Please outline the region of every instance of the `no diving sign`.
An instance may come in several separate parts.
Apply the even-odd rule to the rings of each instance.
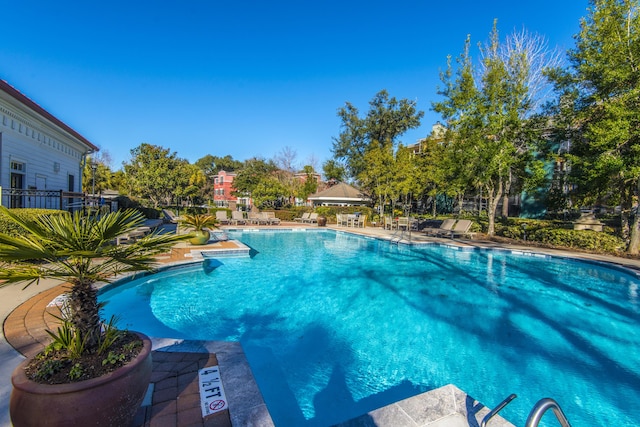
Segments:
[[[227,402],[221,380],[218,366],[211,366],[199,370],[199,380],[202,415],[204,417],[221,411],[227,409]]]

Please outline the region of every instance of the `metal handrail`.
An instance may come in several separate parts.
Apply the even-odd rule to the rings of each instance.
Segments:
[[[557,402],[553,399],[549,398],[544,398],[539,401],[536,404],[529,415],[526,422],[526,427],[537,427],[542,418],[542,417],[547,410],[552,409],[556,417],[560,423],[562,427],[571,427],[569,422],[566,417],[564,413]]]
[[[515,394],[511,394],[492,410],[484,417],[481,423],[481,427],[486,427],[486,425],[491,418],[492,418],[508,404],[514,399],[518,396]]]

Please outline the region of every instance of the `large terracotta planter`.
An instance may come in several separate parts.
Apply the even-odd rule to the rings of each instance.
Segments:
[[[210,238],[210,232],[207,230],[200,230],[195,232],[195,236],[188,241],[193,245],[202,245],[207,244]]]
[[[75,383],[54,385],[40,384],[29,380],[23,371],[28,360],[17,367],[12,376],[13,389],[10,400],[10,416],[14,427],[31,426],[45,427],[50,426],[84,426],[130,426],[147,390],[152,370],[151,343],[148,337],[138,333],[144,342],[143,349],[134,360],[117,370],[101,377]]]

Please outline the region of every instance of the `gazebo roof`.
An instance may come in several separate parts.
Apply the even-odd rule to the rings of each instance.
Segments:
[[[317,193],[309,196],[309,200],[342,200],[347,201],[362,202],[367,200],[367,197],[359,190],[348,184],[342,182]]]

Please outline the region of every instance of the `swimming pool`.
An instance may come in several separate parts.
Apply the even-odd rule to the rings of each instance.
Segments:
[[[635,426],[640,416],[640,332],[639,280],[634,276],[597,264],[489,250],[462,250],[441,246],[405,246],[329,231],[229,233],[253,249],[252,258],[221,258],[198,266],[167,271],[109,288],[99,296],[101,301],[109,301],[104,314],[121,314],[121,325],[159,337],[240,341],[276,426],[328,426],[398,400],[451,382],[491,408],[512,392],[519,396],[500,414],[520,426],[536,401],[543,397],[556,398],[574,426]]]

